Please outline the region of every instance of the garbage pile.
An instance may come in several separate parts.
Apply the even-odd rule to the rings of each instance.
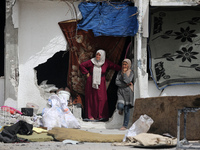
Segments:
[[[177,139],[169,134],[164,135],[155,134],[151,133],[147,133],[154,121],[153,122],[152,118],[145,114],[143,115],[141,115],[139,119],[134,122],[125,135],[122,142],[120,143],[114,143],[111,145],[118,146],[130,146],[147,148],[164,147],[172,147],[176,146],[177,142]]]
[[[48,130],[46,131],[50,130],[55,127],[74,128],[78,129],[81,127],[80,124],[69,109],[68,104],[70,97],[70,91],[61,90],[56,93],[52,93],[48,100],[47,104],[47,108],[43,108],[43,110],[41,114],[37,114],[37,112],[39,108],[39,106],[33,103],[27,103],[26,107],[25,108],[21,108],[21,111],[18,110],[12,107],[6,106],[1,106],[0,109],[0,142],[10,143],[17,142],[24,142],[27,140],[23,139],[23,140],[17,137],[17,134],[26,135],[31,135],[33,132],[33,128],[42,128]]]
[[[14,124],[21,120],[33,125],[33,126],[38,127],[41,125],[41,120],[39,120],[43,117],[35,114],[33,114],[33,110],[35,109],[31,108],[22,108],[22,111],[20,111],[14,108],[7,106],[1,106],[0,113],[0,128],[2,128],[4,126],[9,126]]]
[[[74,128],[79,128],[81,127],[78,121],[71,112],[68,106],[68,102],[70,95],[71,94],[67,91],[59,91],[58,94],[54,94],[49,97],[48,104],[52,107],[48,108],[44,108],[43,111],[42,119],[43,125],[43,126],[47,127],[47,130],[49,130],[53,128],[53,127],[57,127]]]

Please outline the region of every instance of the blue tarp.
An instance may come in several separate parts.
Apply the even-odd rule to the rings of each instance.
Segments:
[[[129,36],[133,36],[137,33],[138,29],[138,24],[137,15],[133,15],[137,13],[137,7],[131,6],[132,2],[123,2],[125,3],[117,2],[98,2],[94,3],[90,2],[81,2],[78,7],[82,14],[82,20],[78,23],[77,28],[80,29],[87,31],[91,29],[92,31],[93,29],[94,36],[119,36],[124,37]]]

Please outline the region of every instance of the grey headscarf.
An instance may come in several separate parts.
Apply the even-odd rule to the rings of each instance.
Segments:
[[[128,78],[131,72],[131,60],[129,59],[125,59],[121,62],[126,62],[128,65],[128,70],[124,73],[128,76]],[[130,87],[133,92],[133,85],[128,86]]]

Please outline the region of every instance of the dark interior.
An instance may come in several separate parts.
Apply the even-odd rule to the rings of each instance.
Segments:
[[[0,28],[0,76],[4,76],[4,48],[5,46],[4,41],[4,37],[5,21],[5,1],[3,0],[1,1],[0,2],[0,21],[1,19]]]
[[[43,81],[47,80],[47,84],[53,84],[58,88],[63,88],[67,87],[67,82],[68,64],[69,55],[68,51],[60,51],[56,53],[44,63],[39,65],[38,66],[34,68],[37,72],[37,83],[39,86],[42,82]]]

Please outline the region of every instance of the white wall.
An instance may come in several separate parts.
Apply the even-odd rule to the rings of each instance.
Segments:
[[[71,10],[65,2],[57,1],[46,1],[24,0],[20,0],[18,4],[18,8],[19,12],[18,21],[19,25],[18,30],[19,59],[19,76],[18,99],[18,109],[20,110],[21,107],[26,107],[27,102],[34,103],[40,106],[39,113],[46,105],[46,99],[45,99],[42,91],[38,87],[36,83],[35,74],[33,68],[40,64],[45,62],[57,52],[61,50],[66,50],[66,41],[62,32],[58,24],[58,22],[71,19],[74,14],[71,14]]]

